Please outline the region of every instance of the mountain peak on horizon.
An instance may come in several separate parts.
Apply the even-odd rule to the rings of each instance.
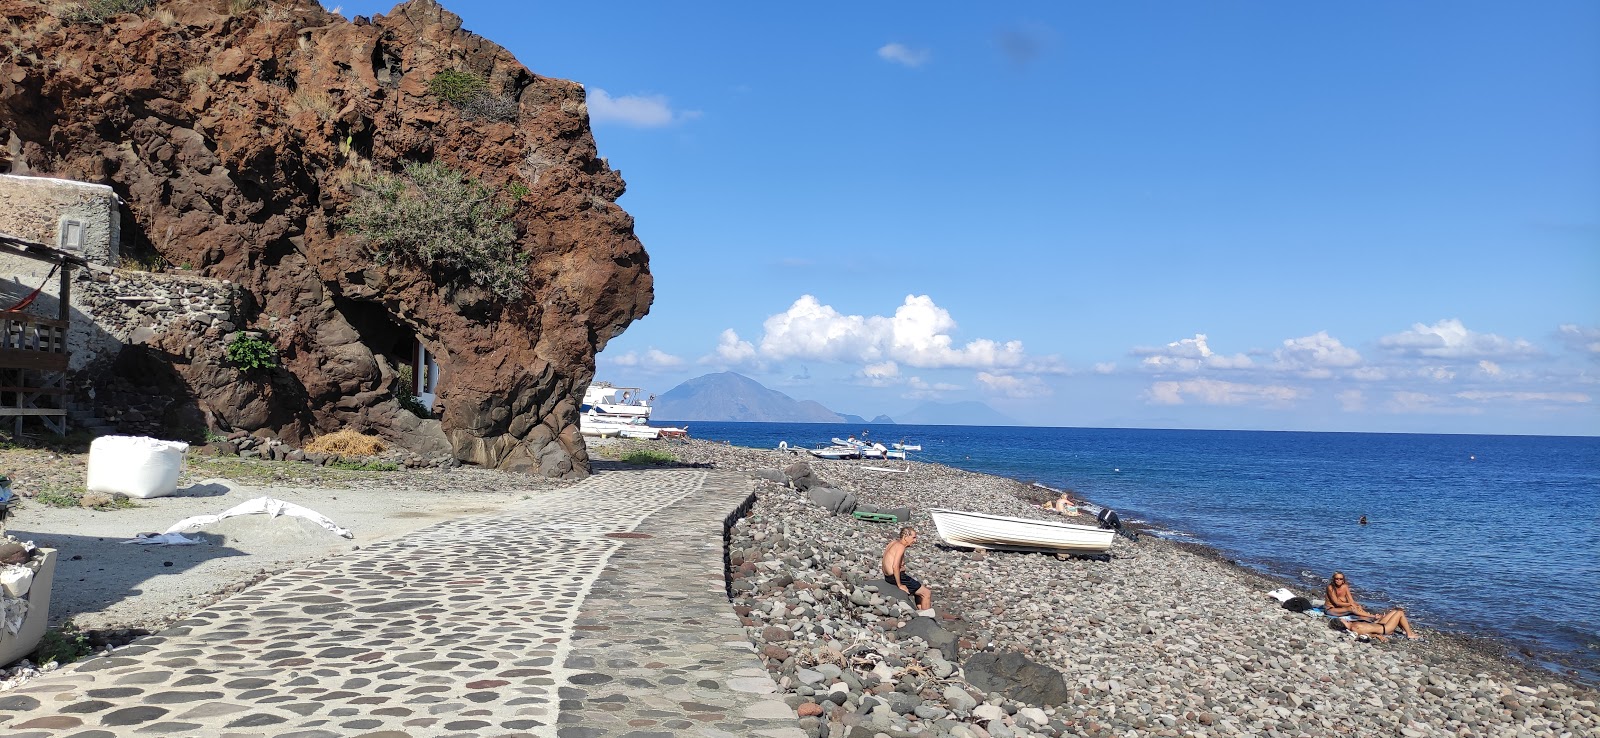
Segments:
[[[652,410],[652,416],[670,420],[728,422],[809,422],[832,423],[850,422],[846,417],[810,400],[798,401],[781,392],[775,391],[746,376],[729,371],[700,376],[686,381],[657,397]]]

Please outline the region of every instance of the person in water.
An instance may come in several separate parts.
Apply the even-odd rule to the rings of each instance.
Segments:
[[[906,526],[901,529],[899,536],[887,545],[882,558],[882,571],[886,582],[913,596],[915,601],[915,607],[919,612],[931,609],[931,590],[925,585],[906,572],[905,551],[917,541],[917,532],[912,526]]]
[[[1375,620],[1379,617],[1365,610],[1354,598],[1352,591],[1344,574],[1339,571],[1335,571],[1330,579],[1325,596],[1324,612],[1331,616],[1339,616],[1352,615],[1371,620]]]
[[[1401,632],[1409,639],[1416,639],[1403,608],[1397,607],[1371,622],[1356,620],[1348,621],[1336,619],[1332,621],[1335,628],[1342,628],[1358,635],[1365,635],[1384,640],[1386,636],[1392,635],[1397,631]]]

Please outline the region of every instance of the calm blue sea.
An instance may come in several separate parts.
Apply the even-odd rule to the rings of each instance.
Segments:
[[[903,439],[925,447],[914,459],[1076,490],[1089,499],[1168,530],[1167,535],[1210,545],[1244,564],[1320,592],[1323,579],[1336,569],[1346,572],[1359,598],[1370,605],[1404,604],[1417,621],[1428,626],[1501,638],[1543,665],[1596,681],[1600,670],[1600,438],[893,425],[868,427],[872,438],[885,444]],[[860,425],[687,422],[694,438],[769,449],[781,441],[806,447],[863,431]]]

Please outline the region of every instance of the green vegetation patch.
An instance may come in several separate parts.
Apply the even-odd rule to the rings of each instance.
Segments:
[[[64,508],[74,508],[79,506],[79,497],[71,493],[52,489],[45,489],[38,492],[32,499],[37,502],[51,507]]]
[[[54,661],[60,665],[70,664],[92,654],[94,650],[86,634],[78,630],[72,622],[67,621],[57,628],[47,629],[32,656],[33,662],[41,666]]]
[[[259,336],[248,334],[239,334],[227,345],[226,352],[228,360],[241,370],[245,372],[276,368],[279,364],[277,348]]]
[[[359,183],[364,191],[355,198],[343,224],[376,245],[379,263],[395,259],[411,262],[429,271],[441,270],[459,272],[471,283],[487,289],[509,302],[521,297],[528,277],[528,255],[518,249],[516,228],[510,219],[512,208],[498,204],[495,191],[475,179],[442,164],[412,162],[398,175],[380,175]]]
[[[658,465],[676,464],[679,460],[670,454],[660,451],[646,449],[631,451],[619,458],[624,463],[639,465]]]
[[[477,74],[455,70],[445,70],[435,75],[428,83],[429,94],[460,109],[468,119],[503,121],[515,121],[518,116],[518,105],[512,98],[494,93],[490,90],[488,81]]]
[[[71,23],[101,24],[118,15],[140,11],[154,3],[154,0],[87,0],[83,2],[66,5],[59,12],[59,17],[64,21]]]

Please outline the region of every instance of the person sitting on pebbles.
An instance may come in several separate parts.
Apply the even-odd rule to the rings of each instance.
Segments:
[[[913,596],[918,614],[931,614],[931,589],[906,572],[905,551],[916,542],[918,536],[914,527],[906,526],[901,529],[899,536],[887,545],[882,558],[882,570],[886,582]]]
[[[1334,628],[1342,628],[1355,634],[1374,637],[1386,641],[1386,636],[1393,635],[1397,630],[1403,633],[1409,640],[1417,637],[1412,630],[1403,608],[1396,607],[1371,622],[1356,620],[1348,621],[1337,619],[1331,621]]]
[[[1336,571],[1332,575],[1326,590],[1324,612],[1330,616],[1342,616],[1351,615],[1371,621],[1377,620],[1379,616],[1370,613],[1355,600],[1347,579],[1342,572]]]
[[[1067,494],[1063,493],[1056,500],[1042,504],[1041,509],[1047,510],[1069,515],[1076,515],[1078,511],[1075,503]]]

